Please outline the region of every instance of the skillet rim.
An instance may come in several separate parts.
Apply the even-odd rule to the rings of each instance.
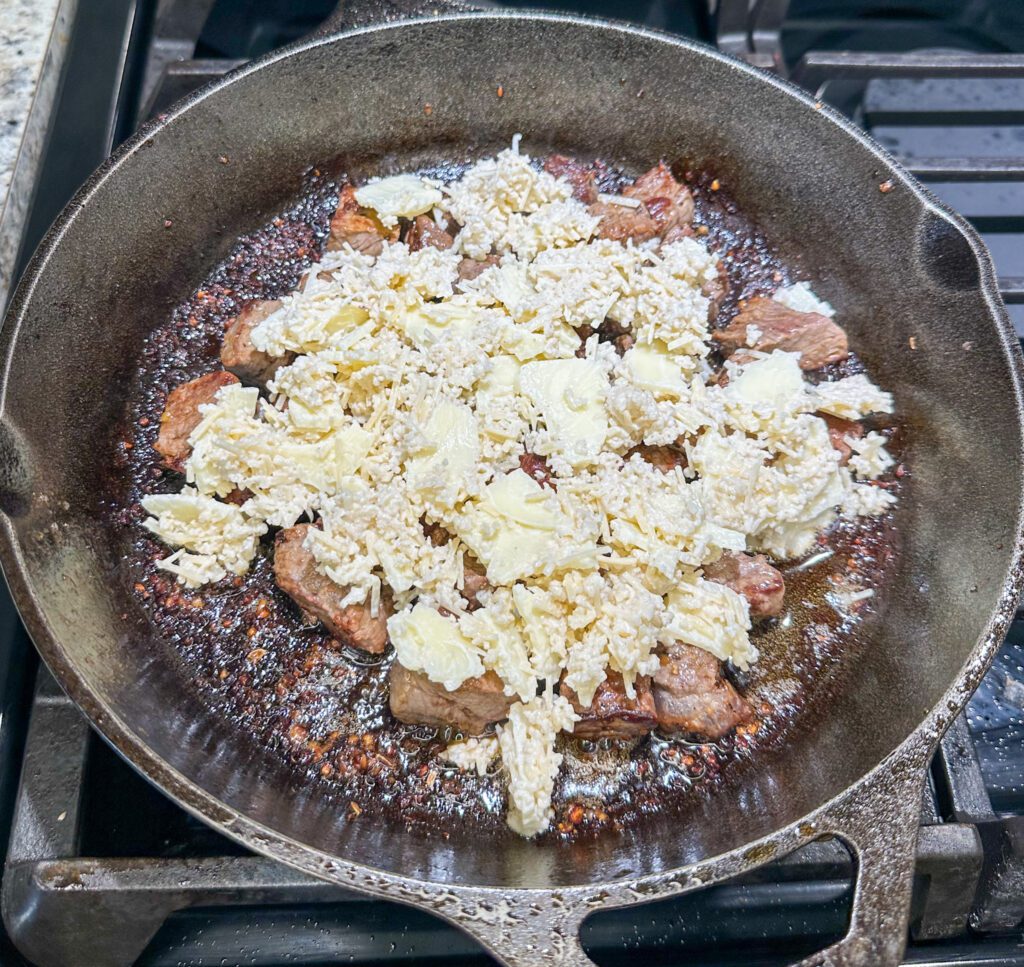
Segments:
[[[101,736],[130,765],[182,807],[226,836],[302,871],[395,900],[425,907],[457,896],[482,902],[513,896],[585,900],[601,890],[605,907],[650,901],[680,889],[679,874],[699,868],[711,872],[689,888],[752,869],[821,835],[810,819],[822,815],[901,765],[922,770],[945,730],[960,713],[981,680],[1002,641],[1024,587],[1024,473],[1018,485],[1015,537],[997,604],[956,677],[912,732],[860,778],[801,818],[730,850],[675,869],[566,886],[525,888],[439,882],[412,877],[333,856],[261,824],[217,799],[159,757],[127,723],[106,709],[49,628],[26,577],[19,543],[7,513],[0,514],[0,564],[21,618],[47,667]],[[269,65],[317,47],[365,34],[396,30],[414,24],[444,24],[466,20],[513,20],[564,24],[655,41],[707,58],[764,83],[823,116],[872,155],[900,188],[911,191],[923,208],[954,226],[968,244],[979,270],[978,284],[1008,366],[1021,439],[1024,444],[1024,354],[1000,296],[992,259],[973,227],[923,186],[877,142],[830,106],[791,83],[706,44],[661,31],[609,19],[536,11],[500,10],[413,17],[331,32],[276,49],[201,87],[138,129],[85,181],[52,224],[30,260],[12,297],[0,329],[0,423],[3,427],[8,380],[22,324],[37,283],[67,231],[94,193],[153,137],[199,102]],[[435,911],[459,923],[459,914],[443,907]],[[408,894],[395,896],[396,887]]]

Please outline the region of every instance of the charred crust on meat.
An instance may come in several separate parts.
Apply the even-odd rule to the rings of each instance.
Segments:
[[[160,455],[163,466],[177,472],[184,472],[186,462],[191,453],[189,437],[201,420],[200,406],[213,402],[220,388],[240,382],[235,375],[224,370],[218,370],[179,385],[169,393],[160,421],[159,435],[153,446]]]

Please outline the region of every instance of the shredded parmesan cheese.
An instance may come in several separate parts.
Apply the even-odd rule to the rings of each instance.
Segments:
[[[503,763],[509,775],[510,800],[508,822],[512,829],[524,836],[532,836],[548,827],[552,815],[551,800],[554,780],[562,761],[562,755],[554,749],[555,738],[560,731],[572,729],[577,717],[566,698],[548,692],[525,703],[515,703],[510,710],[508,721],[497,730]]]
[[[444,759],[465,772],[475,772],[480,776],[485,775],[494,759],[498,756],[499,752],[497,736],[471,737],[449,744],[444,754]]]

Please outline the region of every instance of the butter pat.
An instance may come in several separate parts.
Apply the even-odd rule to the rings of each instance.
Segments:
[[[480,656],[455,622],[441,615],[437,610],[424,604],[416,604],[411,609],[394,614],[387,622],[389,637],[395,649],[397,659],[406,669],[424,673],[432,681],[442,684],[448,691],[453,691],[470,679],[484,674],[484,667]]]
[[[458,303],[425,303],[401,315],[397,323],[418,349],[425,350],[433,343],[443,338],[458,338],[459,334],[468,332],[474,327],[479,312],[470,306]]]
[[[552,450],[574,467],[585,466],[595,461],[607,436],[608,420],[604,403],[608,382],[600,365],[588,359],[572,358],[536,361],[524,365],[520,373],[520,389],[539,410],[551,439]]]
[[[479,459],[480,452],[478,423],[475,414],[466,404],[442,397],[436,404],[422,431],[427,442],[425,447],[406,462],[406,474],[411,487],[417,490],[430,492],[449,505],[453,504],[468,475],[472,473]]]
[[[778,409],[790,401],[800,397],[804,390],[804,383],[798,360],[799,354],[776,351],[766,358],[751,362],[743,366],[739,375],[732,378],[728,387],[729,394],[753,405],[770,405]]]
[[[649,391],[659,398],[663,397],[679,399],[685,395],[686,387],[681,368],[676,358],[672,356],[665,345],[658,340],[650,344],[638,344],[627,351],[623,358],[630,380],[635,386]]]
[[[563,568],[595,566],[597,547],[592,543],[575,543],[571,533],[572,523],[561,511],[553,493],[545,489],[521,469],[497,478],[485,488],[480,500],[467,506],[456,522],[456,532],[486,566],[489,581],[496,584],[508,584],[534,574],[554,572]]]
[[[442,193],[423,179],[412,174],[404,174],[374,181],[355,191],[355,198],[362,207],[373,209],[386,227],[394,226],[399,218],[411,218],[429,211],[439,204],[443,198]]]

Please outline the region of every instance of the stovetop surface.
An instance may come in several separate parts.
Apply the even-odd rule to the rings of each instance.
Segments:
[[[10,848],[23,860],[68,859],[106,873],[127,863],[140,878],[137,891],[206,889],[202,896],[156,920],[136,962],[143,965],[376,963],[459,964],[493,963],[471,940],[427,914],[290,877],[200,823],[140,778],[89,731],[43,671],[34,707],[28,756],[58,735],[73,751],[61,774],[40,769],[36,785],[22,789],[22,802],[34,795],[54,813],[39,821],[55,854],[31,856],[17,829]],[[1001,867],[991,858],[997,853],[1016,862],[1017,822],[1024,813],[1024,621],[1018,621],[933,773],[923,817],[930,853],[920,854],[914,913],[918,936],[906,954],[910,964],[1024,964],[1019,925],[1024,865]],[[641,954],[649,963],[783,964],[840,936],[850,908],[849,858],[837,848],[690,896],[592,918],[583,937],[600,965],[624,964]],[[162,86],[147,65],[147,50],[159,18],[156,0],[93,0],[79,7],[64,85],[21,258],[22,262],[72,191],[151,108],[195,78]],[[893,152],[911,160],[950,157],[1014,159],[1024,172],[1024,70],[1019,78],[883,78],[828,83],[820,94],[847,111]],[[1024,5],[982,0],[907,0],[899,5],[835,0],[794,0],[780,45],[790,67],[810,49],[1024,51]],[[315,27],[334,5],[330,0],[217,0],[191,55],[208,63],[246,59],[295,39]],[[974,222],[988,243],[1014,304],[1008,307],[1019,333],[1024,334],[1024,309],[1015,293],[1024,274],[1024,177],[1001,180],[932,182],[933,190]],[[4,835],[13,809],[35,679],[36,658],[6,596],[0,595],[0,834]],[[609,0],[535,4],[630,19],[711,42],[715,21],[701,0],[648,0],[629,6]],[[108,921],[75,920],[85,950],[90,930],[119,931],[136,911],[117,890]],[[52,909],[66,920],[67,896],[33,893],[30,914]],[[991,880],[992,891],[966,921],[975,889]],[[7,940],[0,963],[22,962]],[[983,867],[976,825],[988,855]],[[254,893],[261,876],[274,886]]]

